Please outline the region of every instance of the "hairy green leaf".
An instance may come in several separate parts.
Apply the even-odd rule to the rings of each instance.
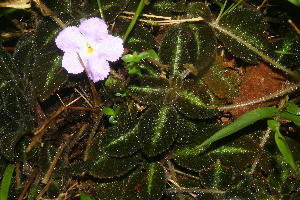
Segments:
[[[239,188],[232,188],[226,191],[224,199],[243,199],[252,200],[256,200],[256,199],[253,193],[249,190],[245,188],[241,188],[237,187]]]
[[[175,90],[176,98],[175,96],[174,103],[175,107],[182,113],[187,116],[193,118],[203,119],[212,117],[216,114],[215,110],[211,109],[208,108],[211,98],[206,89],[203,85],[198,84],[191,80],[185,80],[180,88],[180,89]]]
[[[177,114],[175,109],[171,106],[164,106],[160,107],[151,107],[145,112],[141,118],[139,128],[139,136],[143,151],[150,157],[155,156],[163,152],[169,148],[174,141],[177,134]]]
[[[232,168],[229,168],[229,169],[222,165],[220,161],[217,161],[210,169],[206,170],[200,171],[201,183],[204,187],[209,188],[211,188],[221,190],[226,190],[231,185],[233,180],[232,179],[233,173],[234,175]]]
[[[237,168],[242,169],[248,166],[255,158],[261,154],[261,149],[258,144],[248,136],[244,136],[240,138],[228,143],[224,144],[224,142],[216,147],[206,149],[195,143],[189,145],[181,146],[175,146],[174,150],[173,150],[175,162],[180,165],[186,168],[194,170],[202,170],[210,167],[214,163],[218,160],[225,166]]]
[[[0,115],[1,119],[0,126],[0,151],[6,159],[13,160],[15,155],[14,154],[14,148],[16,144],[19,140],[27,131],[31,129],[33,125],[30,116],[33,104],[26,97],[25,89],[22,80],[19,76],[23,69],[18,69],[12,64],[11,56],[0,46],[0,68],[1,72],[0,77],[1,81],[0,90]]]
[[[88,170],[90,174],[96,177],[103,178],[108,178],[117,177],[123,175],[130,170],[134,168],[137,164],[139,159],[138,155],[134,155],[129,157],[119,158],[117,158],[105,155],[101,150],[101,147],[99,146],[99,142],[97,142],[97,137],[91,144],[88,150],[88,158],[87,162],[89,163]]]
[[[192,65],[199,71],[205,68],[211,61],[215,53],[216,47],[216,39],[213,30],[205,23],[201,23],[197,24],[181,24],[172,26],[165,35],[160,45],[160,50],[159,54],[160,60],[163,63],[171,66],[170,72],[172,77],[173,75],[182,73],[184,64],[188,64]]]
[[[137,129],[138,131],[138,124],[135,124],[131,123],[129,124],[122,124],[114,126],[108,129],[102,134],[97,136],[93,141],[93,143],[98,143],[97,146],[99,146],[107,155],[114,156],[123,157],[131,155],[137,151],[140,147],[140,144],[138,140]]]
[[[35,43],[34,47],[35,49],[34,53],[33,74],[32,73],[33,79],[33,83],[35,87],[36,92],[41,101],[45,100],[63,84],[67,81],[67,76],[65,72],[62,72],[61,61],[61,53],[54,42],[55,38],[60,30],[56,23],[46,20],[44,20],[36,30]]]
[[[263,20],[262,16],[255,11],[248,9],[236,9],[231,12],[223,16],[219,22],[219,26],[217,33],[218,38],[222,41],[227,49],[234,55],[242,59],[247,62],[252,63],[257,63],[260,58],[260,56],[248,47],[250,46],[256,49],[261,52],[265,52],[267,49],[267,40],[263,32],[268,28],[266,23]]]
[[[209,7],[202,2],[190,2],[188,6],[188,18],[194,18],[201,17],[205,19],[203,20],[211,21],[212,19],[212,15],[210,10]]]
[[[153,162],[146,165],[146,174],[147,174],[141,182],[142,186],[141,187],[141,191],[139,195],[140,199],[146,199],[144,200],[153,199],[160,199],[164,191],[166,186],[166,182],[165,171],[163,167],[160,163],[156,162]]]
[[[138,77],[132,81],[129,85],[127,89],[129,93],[130,94],[135,97],[139,101],[144,104],[151,105],[159,105],[164,103],[167,90],[168,90],[169,84],[167,80],[160,77],[144,76],[140,77]]]

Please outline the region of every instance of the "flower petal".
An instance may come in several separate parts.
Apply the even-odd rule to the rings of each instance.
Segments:
[[[55,40],[57,47],[66,52],[67,51],[78,51],[83,45],[87,45],[86,44],[85,40],[83,36],[79,31],[79,28],[74,26],[70,26],[62,30],[58,35]]]
[[[76,52],[65,52],[62,61],[62,67],[66,69],[68,72],[69,73],[76,74],[80,73],[84,71],[84,69],[81,64],[79,60],[78,56]],[[84,63],[86,63],[86,60],[83,60]]]
[[[94,17],[83,21],[80,25],[79,27],[79,31],[84,35],[84,37],[90,38],[96,41],[103,39],[108,35],[108,31],[107,29],[108,27],[103,20],[99,18]]]
[[[86,67],[88,71],[88,74],[91,80],[93,80],[93,82],[96,82],[100,80],[103,80],[109,75],[110,69],[109,63],[103,58],[101,57],[95,56],[93,57],[88,59],[87,61],[87,65]]]
[[[122,55],[124,50],[123,44],[123,40],[121,38],[110,35],[109,34],[106,38],[97,44],[97,52],[98,54],[103,56],[106,60],[111,61],[115,61],[119,59]]]

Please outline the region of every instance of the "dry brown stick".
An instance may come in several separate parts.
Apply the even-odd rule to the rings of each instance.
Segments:
[[[293,21],[289,19],[288,22],[289,24],[290,22],[290,24],[299,35],[300,35],[300,31],[298,27],[292,22]]]
[[[42,181],[42,183],[46,184],[47,183],[49,182],[50,178],[55,166],[57,163],[57,162],[63,151],[65,144],[62,144],[59,148],[57,152],[57,153],[52,161],[50,166],[47,172]]]
[[[48,188],[50,185],[52,181],[51,178],[39,194],[36,198],[37,200],[41,198],[48,189]]]
[[[38,172],[38,168],[36,167],[35,166],[33,173],[29,179],[28,180],[19,197],[18,200],[22,200],[23,199],[25,195],[32,183]]]
[[[55,120],[57,116],[63,112],[66,108],[67,107],[63,106],[61,107],[51,115],[51,117],[40,127],[35,131],[34,132],[35,137],[32,140],[32,141],[26,149],[26,152],[32,151],[30,150],[39,142],[41,138],[45,133],[47,128],[51,126],[51,125]]]

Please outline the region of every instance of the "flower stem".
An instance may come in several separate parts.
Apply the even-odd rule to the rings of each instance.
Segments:
[[[97,0],[98,5],[101,18],[105,21],[104,15],[101,4],[100,0]]]
[[[145,5],[145,2],[148,0],[141,0],[136,11],[130,24],[126,31],[125,35],[123,37],[123,41],[125,42],[133,28],[137,20]]]

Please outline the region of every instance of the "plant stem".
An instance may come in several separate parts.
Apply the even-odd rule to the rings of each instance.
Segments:
[[[101,18],[105,21],[104,15],[101,4],[100,0],[97,0],[98,5]]]
[[[125,35],[123,37],[123,41],[125,42],[133,28],[137,20],[145,5],[146,0],[141,0],[136,11],[130,24],[126,31]]]

